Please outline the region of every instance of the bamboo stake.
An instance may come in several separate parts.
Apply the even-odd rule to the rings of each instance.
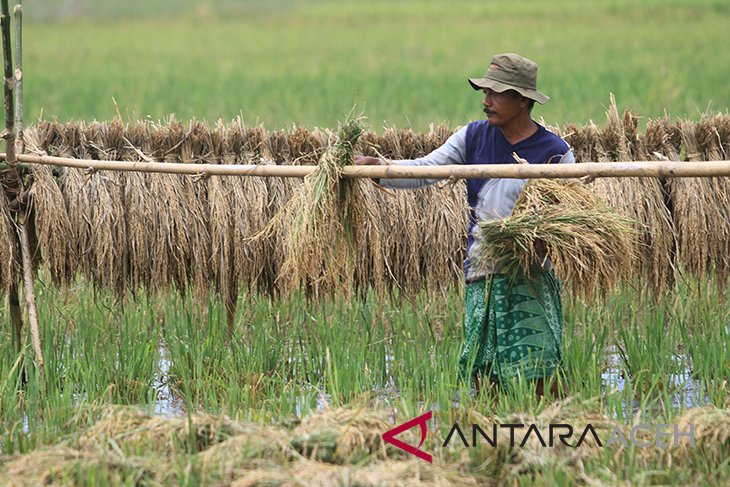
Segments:
[[[11,322],[13,326],[13,342],[16,350],[19,354],[22,348],[22,313],[21,311],[17,283],[13,283],[8,292],[8,305]]]
[[[8,166],[0,171],[2,186],[7,195],[9,203],[15,201],[21,191],[19,178],[17,174],[15,150],[13,125],[14,117],[14,109],[12,97],[12,78],[11,74],[12,66],[10,47],[10,33],[7,0],[2,0],[0,11],[0,29],[2,38],[4,65],[4,90],[5,128],[1,135],[6,141],[7,156],[5,158]],[[13,330],[13,339],[16,345],[16,351],[20,352],[22,345],[22,315],[20,311],[20,303],[17,285],[13,285],[8,291],[8,304]]]
[[[36,364],[38,368],[39,375],[43,376],[44,362],[41,346],[34,287],[34,280],[32,272],[32,265],[27,227],[25,221],[19,224],[19,234],[21,242],[21,252],[23,268],[24,294],[26,303],[31,334],[31,340],[34,352]]]
[[[342,176],[349,178],[469,179],[488,178],[507,178],[516,179],[553,178],[650,177],[670,178],[679,177],[714,177],[730,176],[730,161],[705,161],[697,163],[670,161],[624,161],[607,163],[589,162],[574,164],[514,164],[419,166],[385,165],[377,166],[347,166],[342,169]],[[104,170],[218,176],[305,177],[314,171],[316,166],[305,166],[266,164],[257,165],[166,163],[130,161],[105,161],[38,155],[22,154],[17,156],[17,160],[27,163],[70,167],[93,171]],[[6,159],[6,154],[0,153],[0,160]]]
[[[0,29],[2,33],[4,80],[5,129],[2,134],[6,142],[7,160],[8,166],[2,173],[2,186],[11,204],[17,203],[17,210],[15,214],[17,235],[19,239],[23,270],[24,292],[33,347],[35,354],[35,361],[40,374],[43,374],[44,362],[41,349],[32,271],[32,263],[27,224],[27,210],[24,203],[23,180],[17,163],[14,103],[13,95],[16,79],[13,74],[8,0],[2,0],[0,4]],[[14,332],[19,338],[22,330],[22,318],[14,324]],[[11,307],[13,302],[18,302],[17,289],[15,296],[8,296]],[[14,321],[18,319],[17,313],[11,313],[11,317]]]
[[[23,13],[22,0],[16,0],[16,4],[14,8],[15,24],[15,69],[14,73],[15,85],[15,127],[16,133],[15,150],[16,154],[21,154],[24,149],[24,137],[23,133],[24,127],[23,100],[23,90],[22,51],[22,25]]]

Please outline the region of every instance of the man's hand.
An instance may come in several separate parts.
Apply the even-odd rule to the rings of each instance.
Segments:
[[[355,157],[353,161],[355,165],[380,165],[380,159],[376,157],[359,155]]]

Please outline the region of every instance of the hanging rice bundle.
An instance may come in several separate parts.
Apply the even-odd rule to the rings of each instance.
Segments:
[[[669,184],[670,194],[672,199],[674,220],[678,230],[678,259],[683,268],[701,277],[716,275],[720,286],[725,286],[730,272],[730,260],[728,256],[728,242],[730,238],[730,185],[727,178],[675,178]],[[673,137],[667,140],[666,154],[673,160],[681,160],[682,148],[686,154],[686,160],[690,163],[701,164],[702,160],[721,159],[725,156],[722,141],[723,126],[728,124],[727,118],[719,117],[714,120],[705,117],[698,123],[680,121],[673,131]]]
[[[58,284],[70,283],[81,274],[96,285],[119,292],[192,287],[203,297],[213,288],[232,303],[240,290],[285,295],[301,287],[313,294],[338,289],[362,294],[371,288],[409,295],[425,289],[438,289],[460,282],[468,211],[462,182],[441,184],[421,191],[389,191],[360,180],[339,180],[338,146],[349,146],[343,135],[327,130],[266,131],[262,126],[246,127],[240,119],[211,128],[197,121],[185,125],[172,118],[161,123],[140,122],[124,125],[118,120],[107,122],[41,122],[25,131],[30,153],[94,159],[230,164],[311,164],[322,160],[322,168],[305,182],[297,178],[236,178],[146,174],[32,166],[31,227],[38,239],[37,260]],[[636,275],[656,293],[672,283],[677,265],[693,274],[726,276],[730,270],[729,184],[725,178],[601,178],[590,187],[601,200],[629,220],[639,234],[639,252],[633,264]],[[648,121],[645,135],[637,132],[637,117],[626,111],[622,117],[612,101],[606,127],[568,125],[562,133],[575,150],[577,160],[685,160],[697,164],[710,159],[726,159],[730,148],[730,118],[726,114],[706,115],[698,122]],[[439,127],[423,134],[389,128],[381,135],[366,131],[359,136],[355,151],[395,159],[419,158],[442,144],[452,131]],[[13,229],[7,211],[8,201],[1,201],[4,215],[0,220],[0,283],[5,286],[17,276]],[[290,232],[297,217],[309,213],[311,225],[300,218],[297,232]],[[273,229],[261,231],[275,215],[279,215]],[[299,194],[306,191],[320,199]],[[265,238],[250,238],[264,232]]]
[[[9,290],[17,281],[18,275],[18,264],[20,257],[17,245],[17,241],[14,224],[8,206],[8,202],[6,197],[4,191],[0,191],[0,290],[5,291]]]
[[[586,187],[576,181],[539,179],[527,183],[516,203],[512,215],[504,219],[480,222],[480,231],[484,244],[477,258],[478,264],[486,268],[491,263],[508,275],[527,274],[535,263],[542,263],[545,258],[542,247],[554,264],[558,275],[569,284],[574,293],[590,298],[607,294],[619,281],[631,278],[637,251],[635,222],[608,207]]]
[[[600,178],[593,183],[594,192],[609,206],[629,220],[636,222],[634,228],[639,233],[639,250],[632,265],[640,276],[645,279],[656,295],[672,284],[673,270],[672,250],[674,245],[674,230],[669,211],[666,206],[664,190],[661,180],[654,178]],[[636,160],[640,149],[636,133],[638,118],[627,110],[620,117],[615,98],[611,95],[611,103],[607,111],[607,125],[596,140],[597,162],[628,161]],[[647,158],[646,154],[641,154],[640,161]]]
[[[461,181],[448,180],[437,184],[422,191],[416,208],[422,209],[418,228],[429,228],[430,231],[422,235],[420,249],[421,273],[423,284],[427,289],[443,292],[458,284],[463,278],[463,266],[469,222],[467,195],[465,183]],[[448,136],[443,129],[436,132],[432,126],[430,131],[423,135],[423,139],[420,144],[422,150],[416,157],[429,153],[443,144]]]
[[[258,234],[259,238],[267,236],[278,227],[285,229],[282,242],[285,254],[276,280],[286,293],[306,286],[308,293],[316,296],[336,290],[347,295],[353,291],[354,257],[354,240],[376,241],[373,234],[379,228],[373,211],[361,204],[356,206],[347,202],[364,193],[356,187],[367,182],[361,181],[341,181],[341,167],[351,164],[355,145],[364,129],[358,118],[341,123],[337,134],[320,160],[316,171],[305,178],[300,188],[291,197],[262,232]]]
[[[73,258],[69,255],[73,250],[69,240],[71,225],[66,208],[63,194],[53,169],[47,166],[32,166],[33,182],[30,188],[29,197],[30,218],[38,241],[38,245],[43,254],[42,258],[46,263],[54,284],[59,285],[67,284],[75,266],[70,264],[74,262]],[[34,128],[25,131],[24,135],[26,150],[31,153],[45,153],[41,148],[44,144],[39,139],[47,137],[48,132],[39,128]],[[35,267],[39,262],[34,262]]]
[[[406,191],[382,190],[380,200],[380,209],[382,216],[382,226],[390,230],[383,234],[383,248],[386,255],[385,268],[392,284],[392,290],[410,296],[414,295],[421,289],[423,282],[420,265],[422,252],[422,241],[419,237],[419,228],[418,224],[423,211],[423,206],[419,206],[418,199],[418,192]],[[406,157],[399,132],[394,128],[387,128],[382,136],[378,138],[377,146],[379,154],[388,159],[402,159]]]

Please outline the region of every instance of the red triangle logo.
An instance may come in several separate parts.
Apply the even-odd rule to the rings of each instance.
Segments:
[[[382,437],[384,441],[396,447],[428,462],[432,464],[432,456],[420,449],[426,439],[427,427],[427,421],[431,419],[433,414],[431,410],[428,412],[403,424],[396,427],[384,433]],[[419,445],[415,447],[395,438],[395,436],[416,426],[420,425],[421,439]]]

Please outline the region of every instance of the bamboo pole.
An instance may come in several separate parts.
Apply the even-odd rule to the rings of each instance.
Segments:
[[[2,137],[6,140],[6,146],[7,154],[5,158],[8,166],[0,171],[0,181],[10,203],[15,202],[21,191],[20,179],[17,174],[15,150],[14,129],[14,107],[12,97],[12,64],[10,48],[10,32],[7,0],[2,0],[0,8],[0,28],[2,39],[4,67],[4,93],[5,129],[2,133]],[[16,351],[20,352],[22,345],[22,330],[23,324],[18,289],[18,285],[12,285],[8,292],[8,305],[13,331],[13,340],[16,346]]]
[[[15,69],[14,73],[15,87],[15,129],[16,133],[15,150],[16,154],[21,154],[24,149],[24,137],[23,133],[24,127],[23,98],[23,82],[22,59],[22,27],[23,11],[22,0],[16,0],[16,4],[14,8],[15,26]]]
[[[19,354],[22,348],[22,315],[17,285],[14,281],[8,291],[8,307],[13,330],[13,342],[16,350]]]
[[[10,34],[10,18],[8,4],[8,0],[0,0],[0,27],[2,37],[4,76],[4,92],[5,130],[1,133],[6,142],[7,155],[5,159],[8,165],[2,172],[0,181],[10,203],[14,208],[17,203],[17,209],[15,213],[16,229],[21,251],[24,286],[24,293],[36,365],[41,376],[43,374],[44,362],[42,354],[32,271],[32,261],[27,224],[27,210],[24,199],[24,185],[18,162],[15,144],[16,140],[15,123],[16,118],[14,108],[14,91],[16,80],[12,67],[12,52]],[[14,335],[21,336],[22,330],[22,318],[18,318],[18,313],[11,312],[11,318],[14,322]],[[10,308],[14,302],[18,302],[17,289],[14,296],[8,295]],[[18,43],[18,48],[23,46]],[[11,293],[15,287],[10,289]]]
[[[385,165],[377,166],[347,166],[342,169],[342,176],[348,178],[367,178],[450,179],[508,178],[517,179],[549,178],[654,177],[666,178],[683,177],[711,177],[730,176],[730,161],[705,161],[698,163],[670,161],[624,161],[603,163],[591,162],[572,164],[514,164],[419,166]],[[104,161],[68,158],[43,155],[20,154],[16,159],[26,163],[70,167],[93,171],[104,170],[218,176],[304,177],[312,173],[317,166],[307,166],[265,164],[253,165],[170,163],[127,161]],[[0,160],[6,159],[6,154],[0,153]]]
[[[21,242],[21,250],[25,298],[31,335],[31,341],[34,352],[35,359],[39,374],[43,377],[44,361],[41,345],[34,288],[34,279],[32,271],[32,261],[30,253],[30,249],[29,240],[26,222],[20,223],[19,235]]]

